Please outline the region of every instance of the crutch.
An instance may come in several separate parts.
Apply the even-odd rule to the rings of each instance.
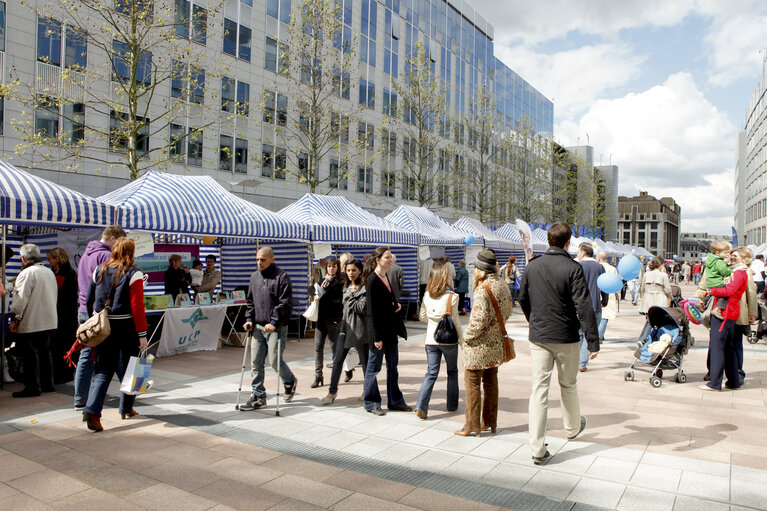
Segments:
[[[240,396],[242,388],[242,384],[247,357],[250,352],[250,343],[253,335],[252,330],[246,334],[246,339],[245,350],[243,356],[239,388],[238,388],[236,404],[235,409],[239,411],[239,404]]]
[[[277,377],[276,404],[276,409],[275,416],[280,416],[279,404],[280,402],[280,387],[281,381],[280,377],[281,363],[281,341],[279,333],[279,330],[276,330],[269,335],[274,335],[277,339],[277,371],[276,369]]]

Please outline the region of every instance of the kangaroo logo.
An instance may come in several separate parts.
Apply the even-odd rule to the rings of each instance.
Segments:
[[[207,320],[208,318],[203,313],[201,308],[198,307],[192,314],[189,318],[180,320],[184,323],[188,323],[193,329],[197,323],[202,320]]]

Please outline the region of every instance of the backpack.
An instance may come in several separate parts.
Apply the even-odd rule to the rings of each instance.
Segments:
[[[447,301],[447,309],[441,320],[440,320],[434,333],[434,340],[439,344],[458,344],[458,334],[452,319],[452,315],[451,311],[452,307],[452,297],[453,293],[449,293]]]

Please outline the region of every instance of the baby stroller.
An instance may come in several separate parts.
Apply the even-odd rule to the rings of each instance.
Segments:
[[[634,381],[634,369],[638,362],[652,367],[649,382],[655,388],[659,388],[662,384],[663,370],[676,370],[675,381],[679,383],[685,383],[687,379],[682,366],[684,356],[692,345],[694,341],[690,333],[688,321],[683,309],[677,307],[665,308],[657,306],[651,306],[647,313],[647,320],[650,328],[643,330],[643,334],[639,341],[639,346],[634,354],[634,360],[629,368],[624,374],[624,381]],[[657,353],[650,351],[650,346],[654,343],[660,341],[663,334],[668,334],[671,338],[670,342],[661,352]]]
[[[674,308],[678,307],[682,307],[682,298],[683,300],[682,294],[681,287],[677,285],[671,285],[672,296],[670,302],[670,307]]]
[[[761,340],[767,338],[767,302],[760,296],[757,301],[758,303],[758,322],[756,326],[750,328],[747,338],[749,343],[755,344]]]

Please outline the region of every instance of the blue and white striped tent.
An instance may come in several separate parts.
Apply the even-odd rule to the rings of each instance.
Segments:
[[[425,246],[465,246],[466,232],[453,226],[425,207],[419,207],[400,205],[384,219],[412,233],[419,235],[419,244]],[[480,235],[474,239],[475,244],[482,245],[482,239]]]
[[[279,211],[279,215],[294,222],[309,226],[311,241],[316,242],[350,245],[417,246],[419,236],[415,233],[409,232],[361,208],[344,197],[336,196],[326,196],[307,193],[298,200]]]
[[[0,224],[72,227],[98,227],[110,225],[115,221],[115,212],[113,207],[103,202],[25,172],[5,162],[0,161]]]
[[[118,223],[125,228],[188,235],[205,235],[235,238],[249,238],[306,241],[310,238],[308,226],[286,218],[234,195],[223,188],[211,176],[182,176],[148,170],[143,176],[116,190],[100,197],[103,201],[118,207]]]
[[[464,216],[454,223],[455,227],[469,232],[477,238],[484,238],[484,246],[488,248],[507,250],[523,250],[523,245],[521,240],[516,242],[500,236],[492,231],[481,222],[479,220],[470,218]]]

